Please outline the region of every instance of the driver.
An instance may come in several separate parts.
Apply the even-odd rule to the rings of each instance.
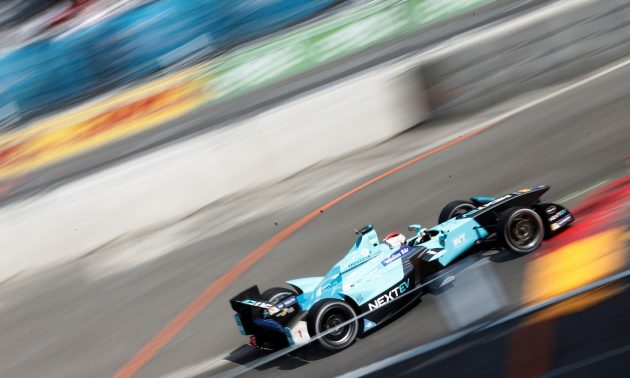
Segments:
[[[406,241],[406,237],[403,234],[399,233],[390,233],[385,237],[383,241],[392,249],[397,249],[401,247]]]

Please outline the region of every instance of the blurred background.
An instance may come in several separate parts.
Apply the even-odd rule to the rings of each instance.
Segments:
[[[630,4],[621,0],[0,0],[0,241],[0,377],[211,376],[217,374],[329,376],[397,375],[476,376],[624,376],[623,362],[630,352],[630,331],[623,318],[627,304],[630,111]],[[416,223],[433,227],[444,204],[476,195],[495,196],[541,184],[552,185],[547,199],[570,206],[578,219],[575,225],[531,255],[516,258],[500,250],[458,260],[449,289],[428,295],[414,308],[344,352],[328,356],[306,348],[271,359],[269,352],[248,346],[235,328],[228,298],[254,284],[266,289],[296,277],[322,275],[346,252],[354,239],[353,229],[371,223],[384,235]]]

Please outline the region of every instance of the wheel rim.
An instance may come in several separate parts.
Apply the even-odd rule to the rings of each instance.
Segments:
[[[542,233],[540,221],[535,214],[529,211],[520,211],[513,214],[508,226],[507,235],[510,244],[520,250],[528,250],[534,248],[540,241]]]
[[[322,328],[321,332],[325,332],[331,329],[330,333],[323,337],[326,342],[334,346],[339,346],[347,343],[351,340],[356,326],[356,322],[352,322],[344,326],[339,327],[339,325],[351,319],[351,317],[344,311],[330,311],[330,313],[325,316],[322,322]]]

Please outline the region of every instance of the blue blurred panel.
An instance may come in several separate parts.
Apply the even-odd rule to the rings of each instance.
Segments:
[[[147,77],[162,69],[192,56],[209,53],[226,44],[231,45],[255,38],[306,18],[339,1],[334,0],[161,0],[143,5],[106,19],[94,25],[50,38],[42,39],[0,56],[0,110],[8,103],[16,105],[21,115],[26,117],[52,111],[115,87]]]
[[[42,40],[12,52],[0,59],[0,64],[2,68],[0,76],[0,84],[21,112],[27,112],[33,109],[45,108],[49,102],[55,102],[57,98],[66,98],[66,93],[54,93],[53,88],[67,85],[68,78],[58,74],[59,60],[54,58],[56,51],[51,52],[49,40]]]
[[[23,116],[50,111],[62,104],[74,101],[95,92],[102,77],[97,67],[91,63],[95,60],[89,58],[85,34],[90,30],[86,30],[80,33],[68,35],[61,39],[43,39],[17,49],[4,56],[0,57],[0,85],[5,91],[4,100],[13,102]]]
[[[339,0],[259,0],[255,1],[232,1],[225,9],[225,17],[222,21],[227,23],[226,27],[229,31],[231,42],[239,42],[251,39],[282,28],[314,15],[318,12],[339,2]]]
[[[217,9],[223,2],[206,0],[199,2],[176,0],[163,0],[139,7],[107,19],[97,24],[54,37],[37,41],[0,56],[0,87],[2,91],[0,98],[0,109],[12,103],[23,117],[53,111],[62,106],[132,81],[146,77],[164,67],[182,60],[200,51],[210,52],[220,33],[213,22],[219,15]]]
[[[214,49],[218,32],[213,21],[216,17],[214,2],[202,1],[163,0],[149,5],[137,8],[133,11],[107,21],[113,30],[107,48],[103,53],[107,61],[116,65],[109,70],[112,79],[121,82],[128,82],[151,74],[164,67],[177,62],[201,51],[209,52]]]

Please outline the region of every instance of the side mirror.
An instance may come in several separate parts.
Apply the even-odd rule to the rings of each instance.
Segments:
[[[447,236],[447,234],[442,234],[444,233],[440,234],[438,239],[440,242],[444,242],[446,240]]]
[[[422,226],[419,224],[411,224],[413,225],[409,225],[408,228],[409,231],[413,231],[417,233],[422,229]]]

